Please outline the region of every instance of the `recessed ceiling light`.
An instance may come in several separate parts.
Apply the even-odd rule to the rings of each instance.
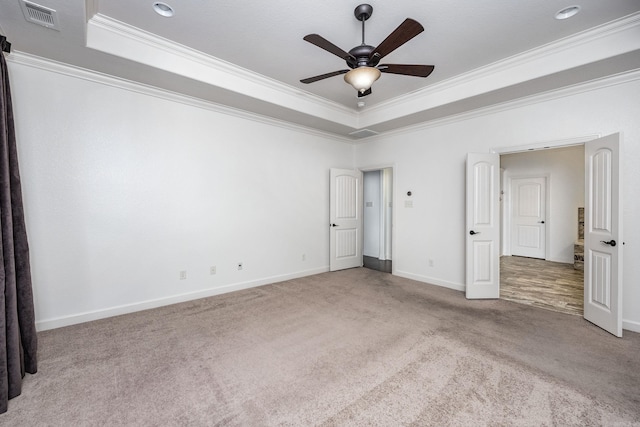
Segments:
[[[572,6],[570,6],[562,9],[555,14],[555,19],[562,20],[570,18],[576,15],[580,10],[580,6],[576,5]]]
[[[162,16],[167,17],[171,17],[174,15],[174,11],[172,7],[165,3],[161,2],[155,2],[153,5],[155,12]]]

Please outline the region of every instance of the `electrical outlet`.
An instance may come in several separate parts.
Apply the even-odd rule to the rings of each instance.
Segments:
[[[305,261],[306,259],[306,254],[303,253],[302,256],[302,261]]]
[[[434,260],[432,259],[428,259],[428,266],[430,267],[434,267]]]
[[[240,261],[237,265],[237,269],[240,271],[241,270],[243,270],[243,263],[241,262]]]
[[[216,270],[216,266],[211,266],[210,269],[210,275],[215,275],[217,271]]]
[[[187,278],[187,271],[185,270],[179,272],[179,279],[182,280],[186,280]]]

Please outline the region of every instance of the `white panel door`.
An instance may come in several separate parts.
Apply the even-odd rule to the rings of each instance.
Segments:
[[[585,219],[584,260],[584,318],[618,337],[622,337],[622,223],[621,184],[619,134],[615,134],[585,143]]]
[[[362,172],[356,170],[332,169],[330,171],[330,216],[329,220],[330,234],[330,271],[333,271],[363,266],[363,237],[362,233],[363,227],[362,215],[363,197],[363,179]]]
[[[546,227],[545,221],[546,211],[546,178],[542,177],[534,178],[515,178],[511,180],[511,251],[512,255],[546,259],[545,241]]]
[[[491,298],[499,298],[500,284],[499,259],[499,240],[500,236],[499,215],[499,154],[468,153],[466,168],[466,297],[470,299]]]

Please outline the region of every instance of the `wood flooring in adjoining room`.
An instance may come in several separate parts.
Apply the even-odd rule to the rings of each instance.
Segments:
[[[532,258],[513,256],[502,256],[500,262],[500,298],[524,304],[570,314],[583,315],[584,281],[583,271],[574,269],[572,264],[561,263]]]

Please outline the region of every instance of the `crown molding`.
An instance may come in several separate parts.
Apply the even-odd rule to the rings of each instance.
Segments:
[[[258,114],[208,101],[182,94],[98,72],[44,58],[15,50],[7,59],[8,63],[42,70],[111,87],[186,105],[203,109],[210,111],[303,133],[343,143],[354,144],[353,140],[345,137],[285,121],[263,116]]]
[[[370,107],[360,114],[359,127],[372,127],[379,123],[467,98],[582,65],[640,49],[640,12],[638,12],[551,43],[527,51],[413,92]]]
[[[635,50],[640,49],[640,12],[628,16],[488,65],[417,91],[368,108],[363,111],[357,111],[343,106],[205,54],[100,14],[95,15],[87,22],[87,46],[103,52],[141,63],[282,107],[290,109],[356,130],[375,127],[380,124],[468,98],[500,89]]]
[[[190,78],[268,102],[341,124],[355,129],[357,125],[358,112],[343,106],[227,62],[126,24],[101,14],[96,14],[87,22],[87,47]]]
[[[21,65],[125,90],[173,102],[204,109],[218,113],[266,124],[352,145],[360,145],[390,137],[463,121],[512,109],[524,107],[540,103],[640,80],[640,70],[636,70],[587,82],[486,107],[385,132],[375,136],[356,140],[285,121],[263,116],[257,114],[159,88],[59,62],[18,51],[14,51],[11,55],[6,58],[7,63]]]
[[[389,131],[384,132],[378,135],[358,140],[356,144],[364,144],[389,137],[416,132],[427,129],[446,125],[464,121],[509,110],[515,109],[576,95],[605,88],[629,83],[640,80],[640,70],[634,70],[570,86],[501,103],[466,112],[424,122]]]
[[[373,128],[379,124],[434,108],[469,97],[499,89],[582,64],[640,49],[640,12],[469,72],[401,97],[357,111],[218,59],[99,14],[92,15],[87,24],[87,45],[94,49],[244,95],[273,105],[302,113],[313,120],[318,119],[355,130]],[[538,99],[551,99],[561,93],[586,90],[591,82],[549,92],[491,106],[383,132],[379,135],[357,140],[322,130],[315,129],[307,123],[295,124],[282,115],[274,118],[237,107],[224,106],[212,100],[205,100],[80,68],[16,52],[8,60],[138,92],[239,117],[297,130],[355,145],[412,129],[460,120],[477,115],[528,104]],[[94,10],[98,0],[87,0],[87,16]],[[606,78],[593,84],[605,84]]]

